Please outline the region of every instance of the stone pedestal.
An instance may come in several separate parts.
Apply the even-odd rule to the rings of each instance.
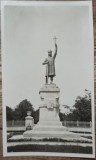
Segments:
[[[45,85],[41,88],[39,92],[41,100],[41,103],[39,109],[39,123],[42,121],[60,121],[59,118],[59,105],[60,107],[59,102],[59,95],[60,89],[54,84],[48,84],[46,85]]]
[[[25,118],[25,124],[26,130],[32,130],[34,124],[34,120],[32,116],[31,117],[31,112],[29,111],[27,111],[27,116]]]
[[[59,95],[60,91],[59,87],[56,86],[56,84],[46,84],[41,88],[39,92],[41,101],[41,103],[39,107],[39,121],[37,125],[33,128],[33,130],[28,131],[24,132],[23,136],[26,138],[30,137],[31,138],[65,138],[69,136],[71,138],[79,138],[79,136],[75,134],[68,131],[66,127],[62,126],[62,123],[60,122],[59,115]]]
[[[24,132],[23,136],[26,137],[56,137],[60,136],[60,131],[65,131],[65,128],[60,121],[59,116],[59,95],[60,91],[59,87],[56,86],[56,84],[47,84],[45,85],[41,88],[39,92],[41,101],[41,103],[39,107],[39,121],[37,125],[36,124],[34,128],[32,129],[34,130]],[[59,133],[55,134],[57,133],[53,133],[57,131]]]

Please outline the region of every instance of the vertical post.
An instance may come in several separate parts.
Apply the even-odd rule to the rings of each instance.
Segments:
[[[90,129],[92,126],[92,122],[90,120]]]
[[[66,119],[64,122],[64,123],[66,127]]]
[[[12,120],[12,127],[14,127],[14,120]]]
[[[77,119],[77,127],[79,127],[79,121]]]

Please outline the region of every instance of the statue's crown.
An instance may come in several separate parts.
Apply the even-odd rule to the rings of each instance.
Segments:
[[[48,53],[52,53],[52,50],[48,50]]]

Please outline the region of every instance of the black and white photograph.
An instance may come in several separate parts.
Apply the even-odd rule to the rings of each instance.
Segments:
[[[93,24],[92,5],[92,1],[25,1],[1,1],[1,46],[2,70],[3,114],[3,156],[7,157],[12,156],[51,156],[76,157],[95,158],[95,131],[94,126],[95,119],[94,96],[94,51]]]

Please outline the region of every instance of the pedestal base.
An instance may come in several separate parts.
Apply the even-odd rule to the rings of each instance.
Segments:
[[[80,136],[74,133],[68,131],[66,127],[62,126],[62,123],[60,122],[59,113],[59,93],[60,91],[59,87],[56,86],[56,84],[46,84],[41,88],[39,92],[41,100],[41,104],[39,108],[39,121],[37,125],[33,128],[33,130],[28,131],[24,132],[23,136],[27,138],[38,138],[36,139],[41,138],[68,138],[68,137],[72,139],[73,138],[80,138]]]
[[[66,127],[62,126],[62,121],[61,123],[58,115],[59,114],[55,114],[58,113],[54,111],[56,110],[49,110],[46,108],[40,108],[39,112],[40,116],[40,118],[38,124],[34,126],[33,130],[23,132],[25,133],[23,134],[24,138],[40,139],[49,138],[47,139],[52,138],[58,138],[67,139],[65,138],[74,139],[72,138],[76,139],[81,137],[79,135],[68,131],[68,129]],[[47,114],[44,114],[45,113]]]
[[[46,131],[46,128],[43,127],[41,132],[41,128],[38,127],[38,129],[36,128],[35,130],[35,128],[32,130],[24,132],[23,136],[25,137],[23,138],[29,138],[29,137],[33,139],[43,139],[47,138],[47,139],[51,138],[52,140],[52,138],[67,139],[77,139],[78,138],[79,140],[80,136],[79,134],[78,136],[78,134],[67,131],[66,132],[66,128],[62,126],[63,127],[54,128],[56,127],[48,127]]]

